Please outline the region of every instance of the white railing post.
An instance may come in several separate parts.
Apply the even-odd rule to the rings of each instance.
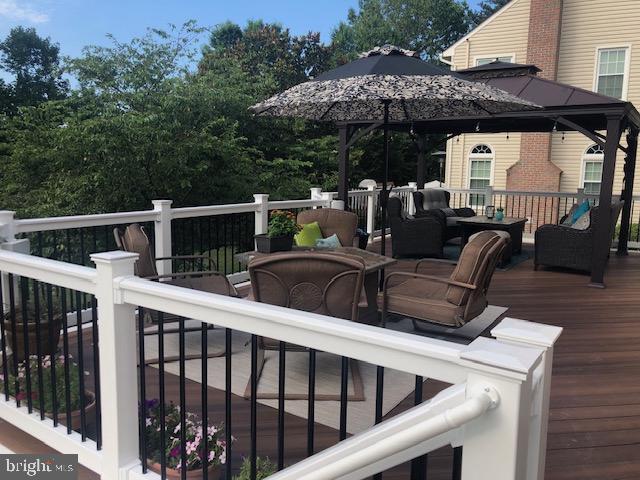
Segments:
[[[494,388],[499,394],[499,407],[489,412],[465,426],[458,444],[453,446],[463,445],[462,479],[484,478],[495,480],[530,480],[527,476],[527,464],[528,456],[533,373],[540,364],[542,357],[542,349],[503,344],[481,337],[470,344],[467,350],[461,354],[461,358],[469,361],[468,368],[466,398],[471,398],[480,391]],[[498,367],[502,371],[497,375],[488,367]]]
[[[0,211],[0,249],[7,250],[19,253],[30,254],[30,243],[28,239],[15,239],[16,228],[14,211]],[[10,308],[9,303],[10,294],[9,289],[9,275],[3,272],[0,277],[1,288],[2,290],[3,306],[6,312]],[[14,289],[15,301],[19,302],[20,298],[20,290],[18,287],[18,279],[16,275],[14,278]]]
[[[320,198],[323,202],[323,208],[335,208],[332,204],[334,200],[334,194],[331,192],[321,192],[320,197]]]
[[[485,206],[490,205],[494,205],[493,200],[494,193],[493,191],[493,187],[490,185],[486,187],[485,192]],[[484,215],[484,211],[480,213]]]
[[[559,327],[539,324],[511,318],[506,318],[491,331],[492,335],[501,342],[523,346],[532,346],[543,350],[542,361],[534,373],[533,384],[533,391],[528,448],[529,457],[527,461],[527,480],[543,480],[545,471],[546,451],[552,368],[554,346],[563,329]]]
[[[0,243],[3,243],[11,241],[15,239],[16,228],[15,225],[15,211],[2,210],[4,211],[0,211]]]
[[[118,279],[134,275],[134,264],[139,255],[133,253],[116,251],[92,254],[91,258],[97,267],[96,296],[98,307],[98,324],[100,343],[99,353],[100,367],[103,450],[103,464],[102,477],[117,480],[127,480],[128,471],[140,465],[138,454],[138,399],[135,314],[135,306],[122,303],[116,283]]]
[[[264,234],[268,233],[269,212],[269,208],[268,204],[269,194],[254,194],[254,201],[256,205],[255,216],[255,235]]]
[[[579,188],[577,189],[576,198],[576,202],[578,205],[582,203],[585,199],[584,188]]]
[[[409,182],[407,186],[411,189],[410,190],[408,194],[408,199],[407,203],[408,207],[408,214],[410,215],[414,215],[415,213],[415,205],[414,201],[413,192],[417,191],[417,182]]]
[[[373,242],[375,227],[375,220],[377,200],[377,194],[375,185],[369,185],[367,188],[368,193],[367,196],[367,208],[366,223],[367,233],[369,233],[369,243]]]
[[[153,200],[154,211],[159,212],[154,224],[155,234],[155,258],[168,257],[172,256],[172,215],[171,210],[172,200]],[[158,274],[162,275],[172,273],[172,264],[171,260],[162,260],[157,263]]]
[[[322,199],[322,188],[316,187],[314,187],[310,189],[310,199],[314,201],[318,201]],[[317,209],[316,205],[315,207],[314,205],[313,209]]]

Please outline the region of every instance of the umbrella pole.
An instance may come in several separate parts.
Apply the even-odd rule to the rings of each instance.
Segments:
[[[389,100],[383,101],[384,107],[383,143],[383,173],[381,199],[381,254],[386,255],[386,218],[387,203],[389,194],[387,188],[389,169]],[[380,288],[382,289],[384,281],[384,271],[382,269],[380,279]]]

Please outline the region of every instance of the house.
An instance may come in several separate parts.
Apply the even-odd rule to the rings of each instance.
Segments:
[[[535,65],[541,70],[537,76],[572,85],[634,103],[640,103],[640,58],[634,58],[634,49],[640,42],[640,31],[637,27],[640,15],[634,0],[513,0],[488,19],[443,52],[440,58],[455,70],[462,70],[496,61]],[[563,132],[560,125],[553,133],[536,133],[466,134],[450,140],[447,145],[445,180],[453,188],[482,188],[490,185],[497,189],[523,191],[557,191],[570,192],[582,188],[588,193],[598,194],[600,187],[603,150],[579,132]],[[617,162],[614,192],[621,192],[623,162],[620,156]]]

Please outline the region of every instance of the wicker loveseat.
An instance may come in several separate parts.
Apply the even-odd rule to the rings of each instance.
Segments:
[[[591,273],[594,233],[598,218],[598,211],[600,207],[593,207],[590,211],[590,223],[588,228],[581,230],[562,224],[566,216],[562,218],[559,225],[546,224],[538,228],[535,234],[535,249],[534,268],[537,269],[539,265],[567,268]],[[624,202],[619,200],[611,205],[610,239],[612,239],[614,234],[616,225]]]
[[[436,216],[426,216],[422,218],[414,218],[407,215],[404,210],[401,200],[396,197],[390,197],[387,210],[391,230],[392,254],[393,258],[406,257],[442,257],[445,238],[445,222]]]
[[[460,236],[458,222],[458,218],[471,217],[476,215],[475,211],[469,207],[457,208],[449,208],[450,196],[450,192],[442,189],[433,188],[420,190],[413,192],[414,202],[416,210],[416,217],[435,216],[446,223],[446,229],[445,240]]]

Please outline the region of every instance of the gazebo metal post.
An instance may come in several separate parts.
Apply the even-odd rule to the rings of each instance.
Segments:
[[[607,130],[603,166],[602,178],[599,202],[598,216],[594,231],[594,238],[591,279],[590,286],[604,288],[604,273],[609,252],[610,238],[611,209],[613,185],[617,152],[622,132],[622,116],[607,116]]]
[[[381,207],[381,254],[386,256],[386,210],[388,201],[389,193],[387,186],[389,171],[389,108],[390,100],[383,100],[384,110],[383,139],[383,170],[382,189],[380,197]],[[380,283],[381,289],[384,279],[384,271],[382,269]]]
[[[627,152],[625,157],[624,176],[624,183],[621,198],[624,202],[622,213],[617,255],[623,256],[628,254],[629,227],[633,200],[633,191],[639,132],[637,127],[631,126],[627,135]]]
[[[349,201],[348,197],[349,185],[349,147],[348,143],[349,139],[349,125],[339,125],[339,174],[338,199],[344,202],[344,206],[345,210],[349,210]]]
[[[425,152],[427,148],[427,135],[424,133],[418,133],[417,146],[418,151],[417,160],[417,164],[416,179],[418,188],[420,189],[424,187],[425,180],[426,176],[425,169],[426,171],[425,158]]]

